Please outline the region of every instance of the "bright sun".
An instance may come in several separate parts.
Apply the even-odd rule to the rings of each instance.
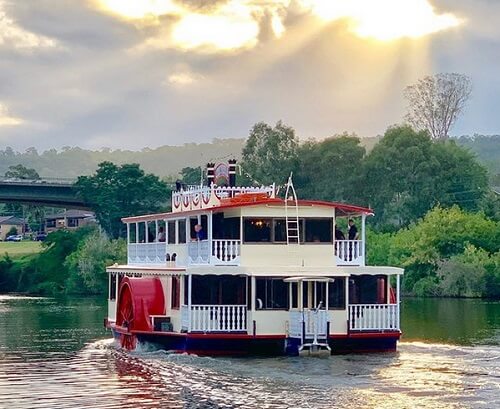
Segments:
[[[335,0],[308,0],[314,14],[327,21],[342,20],[347,20],[351,31],[362,38],[371,38],[383,41],[388,41],[406,37],[416,38],[456,26],[462,22],[452,14],[437,14],[428,0]]]
[[[228,0],[215,7],[202,12],[191,9],[174,0],[95,0],[100,8],[126,19],[158,22],[155,17],[166,15],[176,16],[176,20],[170,27],[170,44],[183,49],[229,50],[253,47],[257,44],[263,16],[270,16],[273,33],[278,38],[286,31],[285,22],[288,7],[292,4],[292,0],[268,0],[260,2],[253,0]],[[313,14],[325,22],[344,21],[350,31],[359,37],[385,41],[389,41],[407,37],[417,38],[459,25],[462,21],[450,13],[439,14],[428,0],[294,0],[296,4],[301,5],[304,12]]]

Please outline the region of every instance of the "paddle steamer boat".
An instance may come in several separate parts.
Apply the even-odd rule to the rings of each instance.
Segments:
[[[378,351],[394,351],[400,335],[400,280],[403,270],[395,267],[366,266],[365,220],[373,213],[371,209],[340,203],[297,199],[290,179],[283,199],[278,196],[276,186],[248,187],[235,187],[236,161],[229,162],[228,186],[217,186],[218,169],[211,163],[207,169],[207,185],[181,188],[172,193],[172,212],[123,218],[127,226],[128,260],[127,265],[114,265],[107,268],[109,276],[108,315],[104,322],[124,349],[134,349],[141,343],[148,343],[169,351],[202,355],[295,355],[303,351],[323,350],[338,353]],[[350,218],[359,229],[359,235],[349,241],[336,236],[336,228],[345,227]]]

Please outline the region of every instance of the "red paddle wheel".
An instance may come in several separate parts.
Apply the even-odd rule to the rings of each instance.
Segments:
[[[127,332],[120,332],[120,341],[122,348],[129,350],[135,349],[137,342],[137,338],[133,331],[153,331],[150,315],[165,315],[164,297],[162,285],[159,278],[133,278],[125,277],[120,286],[117,309],[117,316],[116,325]]]

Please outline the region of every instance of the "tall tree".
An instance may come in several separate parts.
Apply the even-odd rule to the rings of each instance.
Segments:
[[[440,73],[433,76],[427,76],[419,80],[416,84],[408,86],[404,91],[404,95],[408,102],[408,112],[405,118],[409,124],[413,126],[418,130],[424,130],[428,131],[433,139],[440,140],[448,139],[450,130],[455,123],[462,112],[471,94],[472,86],[470,78],[464,75],[455,73]]]
[[[484,195],[488,191],[486,170],[477,163],[473,155],[451,141],[441,144],[432,143],[426,131],[417,132],[408,126],[404,127],[395,127],[388,129],[383,138],[367,156],[363,168],[364,193],[365,201],[375,209],[375,221],[381,225],[391,225],[397,228],[408,224],[423,216],[428,210],[438,204],[445,206],[457,204],[465,209],[476,210],[479,206]]]
[[[365,148],[360,145],[360,139],[352,135],[345,134],[326,139],[320,142],[308,141],[299,147],[299,169],[295,180],[300,196],[315,199],[341,201],[355,201],[359,199],[360,182],[359,178],[362,167],[362,161],[365,154]]]
[[[263,122],[258,123],[253,126],[242,152],[243,156],[242,166],[245,172],[249,174],[255,182],[263,184],[269,184],[275,182],[285,182],[289,174],[297,166],[297,158],[299,143],[298,139],[293,128],[282,123],[282,121],[278,121],[274,128]]]
[[[170,191],[166,184],[153,174],[147,174],[136,164],[126,164],[118,166],[110,162],[102,162],[93,176],[80,176],[75,185],[77,192],[93,209],[100,224],[110,237],[116,238],[125,235],[125,230],[120,218],[124,217],[156,212],[164,210]]]

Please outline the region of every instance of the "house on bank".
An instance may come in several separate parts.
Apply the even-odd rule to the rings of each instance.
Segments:
[[[0,240],[5,240],[12,228],[16,228],[18,234],[25,234],[25,223],[22,219],[15,216],[2,216],[0,219]]]

